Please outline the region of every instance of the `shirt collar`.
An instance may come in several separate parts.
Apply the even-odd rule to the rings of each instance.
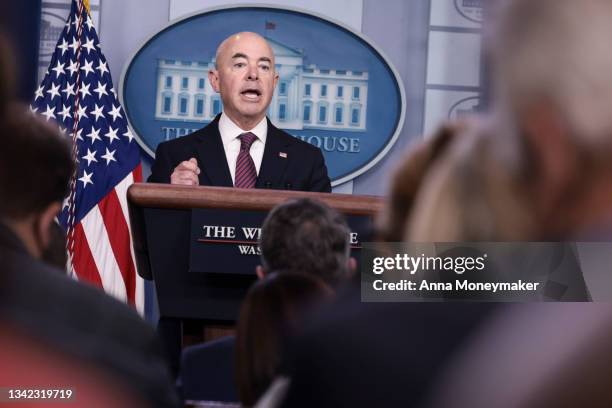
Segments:
[[[219,120],[219,130],[223,145],[226,146],[235,139],[245,132],[250,132],[256,135],[258,139],[265,144],[267,133],[267,119],[265,116],[253,129],[247,130],[243,130],[236,124],[223,112]]]

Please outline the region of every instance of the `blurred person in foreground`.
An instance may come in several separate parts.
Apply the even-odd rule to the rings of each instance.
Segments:
[[[253,406],[269,386],[274,378],[282,373],[286,347],[293,337],[301,333],[304,323],[314,308],[331,299],[333,295],[333,290],[316,276],[297,273],[286,272],[269,274],[251,287],[242,305],[238,323],[236,343],[236,376],[240,400],[243,406]]]
[[[434,377],[449,356],[463,344],[476,326],[489,315],[492,307],[472,304],[416,303],[362,303],[358,286],[339,296],[337,302],[321,311],[314,323],[309,326],[289,350],[287,377],[276,380],[258,403],[257,407],[329,407],[410,406],[419,403],[426,394]],[[412,206],[423,186],[424,179],[456,138],[463,137],[464,124],[446,126],[432,137],[406,154],[405,159],[398,168],[391,183],[391,193],[384,212],[379,219],[379,239],[395,242],[403,240],[403,226],[411,216]]]
[[[260,241],[262,265],[257,267],[256,272],[260,280],[270,273],[300,273],[318,278],[335,290],[343,287],[355,274],[356,262],[350,255],[350,230],[343,215],[320,201],[309,199],[296,199],[279,204],[269,213],[263,223]],[[234,368],[232,364],[236,338],[232,335],[221,339],[185,348],[182,353],[181,366],[181,377],[186,399],[192,397],[214,396],[227,399],[237,394],[234,384]],[[213,365],[219,374],[214,379],[219,382],[215,390],[226,390],[226,392],[211,392],[210,381],[206,381],[204,373],[210,372]],[[193,395],[188,395],[193,390]]]
[[[122,386],[127,395],[140,400],[144,406],[175,406],[177,401],[155,332],[131,309],[94,288],[75,282],[41,259],[50,242],[52,224],[68,191],[69,180],[74,170],[69,141],[57,127],[30,113],[26,106],[8,105],[0,122],[0,134],[2,141],[0,152],[0,214],[0,319],[4,327],[16,327],[26,336],[33,338],[51,355],[63,355],[75,363],[91,367]]]
[[[483,210],[494,213],[501,222],[512,212],[518,214],[508,228],[491,228],[493,232],[459,233],[460,238],[468,240],[473,234],[484,240],[498,233],[497,239],[561,240],[565,239],[604,240],[612,237],[612,125],[612,81],[609,74],[612,69],[612,55],[605,40],[611,33],[612,4],[607,0],[530,2],[520,1],[503,1],[492,15],[492,29],[484,36],[492,64],[493,110],[487,124],[476,138],[456,148],[445,166],[441,166],[437,175],[430,178],[429,191],[417,205],[419,214],[411,228],[411,238],[419,240],[437,240],[439,235],[446,237],[448,225],[464,231],[478,224]],[[460,205],[460,216],[447,222],[440,222],[440,216],[452,219],[457,210],[453,203],[470,203],[469,193],[476,197],[472,206]]]
[[[573,1],[569,0],[514,0],[501,3],[486,42],[492,61],[494,100],[491,122],[478,141],[490,163],[495,163],[499,173],[509,183],[500,186],[521,202],[517,209],[525,215],[519,240],[555,240],[607,241],[612,237],[612,116],[609,112],[612,101],[612,54],[606,40],[612,33],[612,2],[604,0]],[[612,393],[609,388],[612,322],[612,309],[608,303],[575,304],[532,304],[516,305],[484,327],[455,358],[431,396],[430,406],[506,407],[511,408],[570,406],[606,407],[612,405]],[[483,181],[482,168],[471,181],[457,175],[475,166],[468,164],[482,157],[467,149],[463,153],[455,155],[431,182],[429,196],[423,196],[420,216],[410,228],[412,238],[435,239],[445,232],[433,217],[450,209],[443,205],[427,211],[426,204],[441,203],[448,186],[454,186],[457,192]],[[585,258],[581,253],[581,261],[600,267],[598,280],[609,298],[612,288],[607,278],[610,259],[606,246]],[[499,195],[491,194],[486,207],[502,214],[505,203]],[[464,219],[449,229],[463,236],[475,224]],[[456,204],[454,208],[470,209]]]

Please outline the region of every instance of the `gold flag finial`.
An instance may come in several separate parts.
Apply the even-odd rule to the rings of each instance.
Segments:
[[[84,5],[88,13],[90,13],[90,7],[89,0],[83,0]]]

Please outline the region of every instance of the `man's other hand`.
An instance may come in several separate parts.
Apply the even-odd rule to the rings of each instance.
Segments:
[[[198,176],[200,172],[196,159],[192,157],[187,161],[183,161],[176,167],[171,175],[170,180],[171,184],[186,185],[199,185],[199,181]]]

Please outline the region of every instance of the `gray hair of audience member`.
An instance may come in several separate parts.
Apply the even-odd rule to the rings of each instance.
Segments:
[[[285,271],[298,272],[317,275],[327,283],[333,286],[348,278],[349,274],[350,238],[350,231],[345,219],[340,213],[321,202],[304,198],[305,199],[292,200],[279,205],[270,212],[263,224],[260,244],[263,267],[268,271]]]
[[[0,121],[0,136],[2,140],[0,151],[0,208],[0,220],[20,220],[44,210],[52,203],[61,203],[68,192],[69,181],[74,169],[69,140],[60,132],[58,127],[29,112],[28,108],[18,103],[8,106],[6,114]]]
[[[487,52],[491,58],[495,103],[507,116],[502,124],[508,126],[510,143],[516,142],[522,120],[533,113],[533,107],[544,104],[556,110],[564,125],[577,147],[595,154],[612,143],[612,116],[609,111],[612,104],[612,55],[608,39],[612,37],[612,2],[605,0],[513,0],[500,2],[491,14],[491,30],[486,31],[485,40]],[[521,150],[515,146],[513,150]],[[525,156],[519,152],[518,156]]]

